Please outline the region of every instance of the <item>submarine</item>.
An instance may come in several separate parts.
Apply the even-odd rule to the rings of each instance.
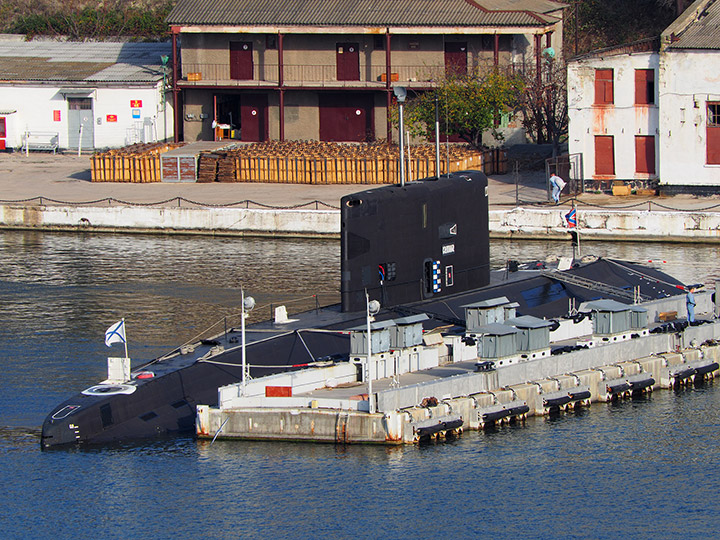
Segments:
[[[138,367],[121,380],[108,379],[76,393],[52,409],[43,422],[40,440],[41,448],[114,443],[194,431],[197,404],[217,404],[218,387],[242,381],[244,375],[254,378],[319,365],[349,361],[350,337],[348,330],[365,322],[367,299],[376,300],[383,306],[375,320],[391,319],[416,314],[427,314],[422,328],[464,328],[462,305],[502,296],[518,304],[518,314],[550,318],[567,316],[569,302],[579,303],[603,297],[628,302],[629,293],[647,299],[684,294],[682,282],[645,265],[606,259],[588,260],[561,272],[549,272],[545,262],[514,264],[494,272],[490,269],[487,177],[480,171],[463,171],[444,176],[429,178],[400,185],[387,185],[344,196],[341,201],[341,248],[340,303],[292,315],[292,319],[262,321],[244,329],[232,327],[215,336],[185,345]]]

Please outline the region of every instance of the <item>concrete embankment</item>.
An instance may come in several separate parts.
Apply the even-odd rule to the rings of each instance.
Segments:
[[[340,212],[336,209],[228,208],[223,207],[179,208],[156,206],[36,206],[5,204],[0,206],[0,228],[38,230],[210,235],[249,236],[340,237]],[[687,241],[720,242],[720,213],[692,210],[658,211],[619,211],[611,208],[586,210],[580,208],[578,212],[579,226],[583,240],[616,240],[678,242]],[[563,218],[569,209],[561,207],[540,207],[534,208],[491,209],[489,218],[491,236],[498,238],[567,238],[568,232]]]
[[[204,438],[287,440],[304,440],[317,442],[399,444],[413,443],[424,437],[438,437],[468,429],[481,429],[488,425],[522,420],[529,415],[541,415],[568,410],[595,402],[609,402],[661,388],[672,388],[719,375],[720,349],[715,340],[720,336],[720,321],[687,328],[683,332],[651,335],[521,363],[488,372],[469,373],[421,385],[378,393],[378,407],[382,412],[374,414],[353,410],[292,407],[220,409],[202,405],[198,407],[197,436]],[[408,400],[417,405],[402,407]],[[400,394],[412,392],[410,397]]]

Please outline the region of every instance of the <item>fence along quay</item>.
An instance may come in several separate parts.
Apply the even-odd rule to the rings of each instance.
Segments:
[[[475,326],[469,324],[464,334],[456,335],[420,331],[421,339],[393,345],[383,334],[408,335],[407,321],[402,320],[372,329],[373,343],[387,343],[371,352],[372,394],[367,395],[366,352],[362,346],[351,347],[350,361],[255,379],[246,384],[244,394],[241,385],[229,385],[218,389],[218,406],[199,405],[197,409],[197,435],[201,438],[248,439],[350,443],[409,444],[423,440],[457,435],[466,429],[474,430],[587,406],[594,402],[609,402],[658,389],[696,383],[718,375],[720,356],[720,326],[710,292],[697,295],[698,308],[707,318],[691,325],[683,320],[669,320],[686,309],[683,295],[632,306],[604,300],[582,306],[591,316],[559,321],[559,326],[535,317],[514,317],[512,305],[503,298],[476,309],[506,313],[502,322]],[[363,331],[351,331],[351,342],[361,343],[366,339]],[[493,317],[480,313],[481,323]],[[377,412],[369,413],[371,398]],[[411,327],[422,322],[410,320]]]

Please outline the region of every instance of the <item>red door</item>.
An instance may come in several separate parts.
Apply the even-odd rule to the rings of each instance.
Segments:
[[[707,136],[706,146],[707,156],[707,164],[720,164],[720,102],[708,102],[707,107],[707,126],[706,130]]]
[[[595,136],[595,175],[615,175],[614,162],[614,147],[613,136]]]
[[[336,51],[337,81],[348,81],[359,80],[359,48],[357,43],[336,43]]]
[[[350,141],[359,142],[374,140],[373,121],[373,102],[371,94],[356,93],[342,94],[320,94],[319,107],[320,141]]]
[[[268,116],[267,112],[268,106],[267,95],[263,94],[243,94],[240,99],[240,125],[241,141],[259,142],[267,140],[268,124]]]
[[[253,63],[252,42],[230,42],[230,78],[234,80],[253,80]]]
[[[642,173],[655,174],[655,140],[654,136],[636,136],[635,139],[636,163],[636,173]]]
[[[5,150],[6,148],[6,120],[4,117],[0,117],[0,150]]]
[[[445,71],[447,77],[454,76],[467,76],[467,44],[464,42],[449,42],[445,44]]]

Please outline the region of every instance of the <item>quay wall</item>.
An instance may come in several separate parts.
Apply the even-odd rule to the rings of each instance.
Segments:
[[[240,208],[211,207],[131,206],[68,206],[5,204],[0,206],[0,229],[32,229],[70,231],[248,236],[340,237],[340,210]],[[720,213],[695,211],[644,211],[590,210],[580,209],[578,213],[579,225],[583,240],[617,240],[673,242],[687,241],[720,242]],[[547,238],[568,239],[568,232],[563,218],[568,208],[553,207],[540,209],[533,208],[493,209],[488,213],[491,237],[526,239]]]

